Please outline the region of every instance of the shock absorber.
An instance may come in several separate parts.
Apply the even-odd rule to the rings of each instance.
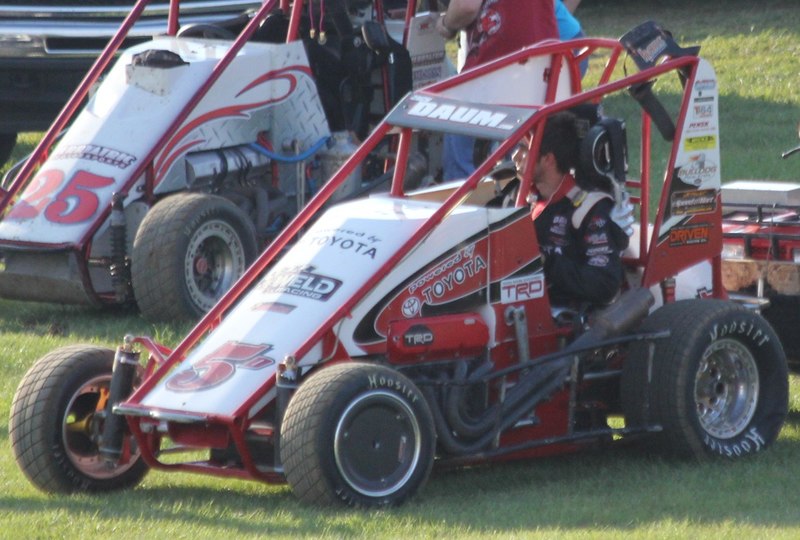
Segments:
[[[101,443],[98,451],[105,461],[116,465],[122,455],[126,419],[124,417],[113,412],[114,407],[129,396],[132,392],[139,363],[139,352],[133,350],[133,339],[132,335],[126,335],[122,346],[118,347],[114,360],[108,400],[105,409],[105,420],[102,431]]]
[[[276,382],[276,391],[277,389],[276,404],[277,408],[276,413],[274,452],[275,456],[275,464],[276,468],[280,468],[282,462],[280,456],[280,436],[284,415],[290,400],[300,383],[299,379],[300,371],[294,356],[287,355],[284,359],[278,366]]]
[[[126,303],[130,297],[130,271],[126,259],[127,246],[126,229],[126,223],[123,203],[124,195],[116,192],[112,197],[112,209],[110,218],[111,262],[109,269],[112,285],[117,302]]]

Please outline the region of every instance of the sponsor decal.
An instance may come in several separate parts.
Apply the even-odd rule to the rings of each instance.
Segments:
[[[699,99],[698,98],[693,106],[693,114],[695,119],[704,118],[708,118],[713,117],[714,112],[714,108],[712,104],[708,104],[704,103],[698,104]]]
[[[697,290],[696,297],[699,298],[703,299],[708,298],[712,298],[713,296],[713,290],[706,287],[702,287],[698,289]]]
[[[734,443],[730,443],[720,439],[714,438],[707,434],[704,437],[704,442],[711,451],[727,457],[739,456],[760,451],[767,443],[756,427],[752,427],[748,431],[744,433],[744,437],[738,440]]]
[[[587,260],[587,265],[595,267],[604,268],[608,266],[610,262],[609,256],[604,255],[599,255],[591,257]]]
[[[585,236],[585,240],[588,244],[595,245],[608,244],[608,238],[607,233],[603,232],[601,233],[595,233],[589,234]]]
[[[414,294],[417,290],[421,293],[425,302],[430,304],[446,295],[456,287],[476,275],[487,267],[486,261],[479,255],[474,255],[475,245],[473,244],[464,248],[413,282],[408,289],[408,294]]]
[[[669,243],[670,247],[679,247],[689,245],[695,245],[708,243],[710,236],[710,226],[707,222],[700,224],[675,227],[670,230],[669,239]]]
[[[434,334],[427,326],[421,325],[415,325],[410,327],[403,336],[403,341],[404,345],[410,347],[427,346],[433,344],[434,340]]]
[[[372,236],[365,238],[353,232],[349,231],[345,232],[336,232],[329,234],[323,234],[306,239],[306,243],[315,246],[329,246],[374,260],[377,253],[377,249],[373,244],[379,241],[376,237]],[[350,238],[347,234],[355,235],[355,238]]]
[[[90,144],[83,144],[81,145],[69,145],[63,148],[59,148],[57,153],[52,157],[55,159],[81,159],[93,161],[114,166],[121,169],[125,169],[137,160],[134,155],[118,150],[98,145]]]
[[[380,375],[375,374],[367,376],[368,388],[373,389],[386,388],[397,392],[409,399],[412,403],[416,403],[420,399],[418,393],[413,387],[409,387],[406,383],[389,375]]]
[[[422,303],[419,298],[415,296],[411,296],[403,302],[402,309],[403,316],[407,318],[411,318],[416,316],[420,311]]]
[[[602,255],[607,255],[611,253],[611,249],[609,245],[605,244],[594,247],[586,249],[586,256],[591,257]]]
[[[705,135],[703,136],[687,137],[684,141],[684,149],[689,152],[713,149],[717,147],[717,139],[715,135]]]
[[[706,190],[696,190],[677,192],[672,194],[671,199],[671,211],[673,215],[679,215],[696,214],[712,212],[716,209],[716,191],[711,188]]]
[[[699,153],[690,157],[688,163],[679,166],[677,172],[677,177],[684,183],[691,186],[698,187],[716,178],[718,171],[718,166],[714,162],[707,158],[705,153]]]
[[[770,340],[769,336],[751,322],[743,320],[735,320],[724,324],[715,324],[709,333],[710,340],[715,341],[730,336],[737,336],[744,337],[752,341],[754,345],[761,347]]]
[[[688,123],[687,129],[689,132],[708,131],[712,130],[715,126],[708,120],[696,120]]]
[[[648,43],[646,47],[636,48],[636,53],[643,58],[642,59],[651,64],[655,62],[659,57],[667,48],[667,43],[661,36],[657,36],[654,40]]]
[[[707,92],[715,90],[717,85],[716,80],[712,79],[705,79],[703,80],[697,80],[694,85],[694,89],[701,94],[704,92]]]
[[[339,288],[343,284],[340,280],[315,273],[313,265],[305,268],[287,268],[268,274],[257,288],[265,293],[287,294],[326,302]]]
[[[504,112],[468,106],[458,105],[447,103],[442,103],[432,100],[422,100],[417,102],[408,110],[407,115],[462,124],[494,128],[508,131],[514,129],[515,123],[506,121],[508,114]]]
[[[500,299],[502,304],[520,302],[543,297],[545,288],[544,283],[544,274],[538,273],[509,279],[502,280],[500,284]]]

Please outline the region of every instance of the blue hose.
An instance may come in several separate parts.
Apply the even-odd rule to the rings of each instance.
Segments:
[[[270,150],[257,143],[250,143],[249,146],[253,149],[276,161],[287,163],[295,163],[307,160],[309,158],[319,151],[321,147],[327,143],[330,138],[329,136],[324,136],[305,151],[296,155],[282,155]]]

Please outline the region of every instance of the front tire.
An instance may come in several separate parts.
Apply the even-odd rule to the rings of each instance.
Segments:
[[[772,444],[778,435],[788,411],[788,371],[784,352],[775,332],[761,316],[733,303],[717,300],[688,300],[665,305],[644,321],[642,331],[671,330],[670,338],[655,340],[652,368],[648,367],[648,347],[645,343],[633,347],[624,368],[621,382],[622,402],[627,424],[635,427],[658,423],[664,430],[653,436],[653,447],[674,455],[698,458],[717,456],[736,458],[760,451]]]
[[[142,314],[147,320],[195,320],[207,312],[244,272],[258,253],[254,226],[247,216],[231,202],[219,196],[194,193],[180,193],[160,201],[146,215],[137,232],[132,251],[131,276],[135,299]]]
[[[364,363],[343,363],[321,369],[298,388],[287,409],[281,433],[281,455],[287,480],[293,491],[303,502],[320,505],[343,503],[351,506],[376,507],[399,505],[415,493],[426,481],[432,467],[435,449],[435,433],[431,414],[424,396],[409,379],[387,367]]]
[[[69,493],[79,491],[98,492],[123,489],[137,485],[148,471],[131,437],[125,441],[129,458],[125,463],[109,466],[99,454],[97,441],[102,425],[100,412],[104,411],[110,385],[114,354],[110,349],[79,345],[58,349],[44,356],[33,365],[21,382],[13,399],[9,427],[9,434],[15,458],[22,471],[35,487],[50,493]]]

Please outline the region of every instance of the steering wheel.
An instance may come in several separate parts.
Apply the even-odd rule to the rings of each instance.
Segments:
[[[212,39],[234,40],[237,36],[231,31],[218,25],[207,23],[193,23],[181,27],[177,33],[177,37],[192,37]]]

